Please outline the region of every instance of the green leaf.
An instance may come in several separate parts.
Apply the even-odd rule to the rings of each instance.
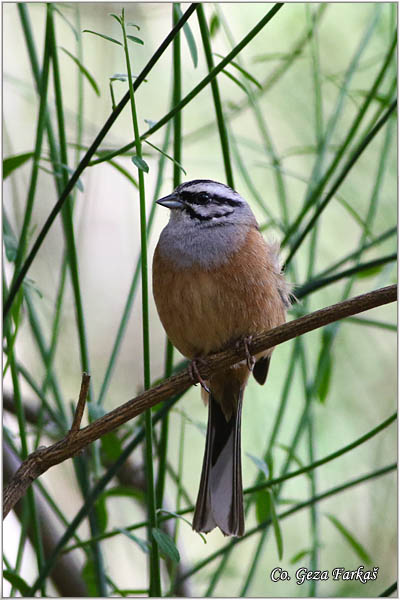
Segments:
[[[277,446],[285,451],[291,458],[299,467],[299,468],[303,468],[304,467],[304,463],[292,452],[292,448],[284,444],[279,443]],[[305,474],[309,475],[311,474],[307,473]]]
[[[172,516],[175,518],[183,520],[183,521],[189,525],[192,530],[192,524],[189,520],[184,517],[183,516],[171,511],[161,508],[156,510],[156,512],[160,513],[164,513]],[[206,545],[207,541],[205,537],[202,533],[196,531]]]
[[[248,91],[244,84],[240,81],[234,76],[229,72],[227,70],[223,69],[222,72],[223,73],[237,85],[248,95]]]
[[[320,402],[324,403],[328,394],[330,385],[332,370],[332,364],[330,348],[333,336],[333,329],[328,325],[322,332],[322,340],[321,347],[318,359],[315,382],[316,389]]]
[[[91,422],[100,418],[106,414],[104,407],[96,403],[92,402],[87,402],[87,405],[89,417],[89,421]]]
[[[307,550],[302,550],[295,554],[289,561],[292,565],[297,563],[306,556],[311,554],[313,550],[309,549],[305,549]]]
[[[3,577],[14,587],[20,592],[22,596],[30,596],[30,587],[24,579],[15,573],[9,570],[3,570]]]
[[[361,279],[371,277],[373,277],[380,273],[384,267],[384,265],[377,265],[379,266],[372,267],[368,269],[364,269],[360,271],[357,273],[357,277]]]
[[[135,166],[139,169],[147,173],[149,172],[149,168],[148,164],[144,161],[144,159],[139,157],[135,155],[131,159]]]
[[[232,60],[229,64],[231,65],[239,71],[244,77],[248,79],[253,83],[261,90],[262,90],[262,86],[257,79],[253,76],[236,62]],[[218,53],[213,53],[217,56],[223,60],[224,56]]]
[[[220,21],[219,17],[215,12],[211,17],[209,26],[210,36],[213,37],[215,36],[220,27]]]
[[[122,24],[121,18],[117,15],[113,13],[109,13],[109,16],[113,17],[121,26]]]
[[[104,495],[100,495],[98,500],[95,505],[96,515],[99,529],[99,533],[103,533],[106,531],[108,522],[108,513],[106,503],[106,499]]]
[[[334,516],[330,514],[326,514],[326,515],[332,523],[343,536],[363,563],[366,564],[372,564],[372,560],[370,555],[360,542],[358,542],[350,531]]]
[[[83,580],[86,585],[88,593],[88,596],[93,597],[97,597],[98,595],[97,583],[95,567],[92,559],[88,559],[84,565],[82,569],[81,574]]]
[[[83,32],[91,33],[92,34],[100,37],[108,41],[112,42],[121,46],[123,46],[122,43],[115,39],[103,34],[90,30],[83,30]]]
[[[143,140],[154,149],[160,153],[179,167],[180,169],[185,175],[186,177],[187,173],[185,169],[184,169],[180,163],[161,149],[148,141],[149,140]]]
[[[77,41],[79,40],[80,34],[73,24],[72,24],[69,20],[61,11],[54,2],[52,5],[54,11],[56,11],[68,26],[69,26],[73,33]]]
[[[148,124],[149,128],[151,128],[155,125],[156,125],[157,122],[149,119],[144,119],[144,121]]]
[[[148,542],[139,538],[127,530],[128,529],[121,528],[116,529],[119,531],[128,538],[139,546],[143,552],[148,553],[149,553],[149,546]]]
[[[100,93],[99,88],[94,78],[89,72],[82,64],[77,57],[76,57],[64,47],[60,47],[75,63],[78,67],[81,72],[86,78],[89,83],[92,87],[97,96],[100,96]]]
[[[183,26],[183,29],[189,49],[195,69],[197,67],[198,61],[198,55],[196,43],[190,27],[187,21]],[[178,4],[174,3],[174,9],[180,19],[183,15],[181,10]]]
[[[16,155],[3,159],[3,181],[15,170],[27,162],[31,158],[35,155],[32,151],[28,153],[25,153]]]
[[[22,285],[24,290],[31,291],[35,292],[41,299],[43,298],[43,294],[39,288],[38,288],[36,283],[33,279],[26,277],[25,277]]]
[[[180,555],[178,550],[174,542],[171,537],[164,532],[158,528],[152,528],[152,535],[157,544],[159,548],[160,554],[164,559],[168,558],[177,563],[180,561]]]
[[[270,477],[270,471],[267,464],[261,459],[249,453],[246,453],[247,455],[253,462],[262,473],[264,473],[265,476],[268,480]]]
[[[279,560],[282,560],[283,556],[283,541],[279,521],[276,514],[273,496],[271,491],[269,491],[270,496],[270,500],[271,516],[273,527],[277,548]]]
[[[112,462],[116,461],[122,452],[122,446],[121,441],[118,435],[114,432],[111,432],[101,437],[101,447],[108,462]]]
[[[136,24],[132,22],[128,22],[127,24],[126,22],[126,26],[130,26],[134,27],[138,30],[140,31],[140,27]]]
[[[124,486],[120,485],[106,490],[104,493],[104,497],[116,497],[114,496],[123,497],[127,497],[143,502],[145,495],[143,491],[137,489],[130,486]]]
[[[256,519],[259,524],[271,518],[271,500],[270,493],[266,490],[261,490],[255,493],[255,505]]]
[[[126,37],[131,41],[138,44],[143,45],[144,45],[144,41],[139,38],[128,34],[127,35]]]
[[[18,242],[9,222],[7,218],[3,214],[3,240],[5,248],[6,257],[9,262],[14,262],[17,254],[18,248]]]

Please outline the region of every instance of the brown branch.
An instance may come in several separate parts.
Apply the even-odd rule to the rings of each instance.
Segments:
[[[88,591],[81,575],[82,566],[72,555],[59,555],[51,574],[51,578],[58,590],[60,597],[80,598],[88,596]],[[41,538],[43,545],[44,556],[46,560],[50,559],[56,547],[60,537],[58,525],[49,510],[42,498],[39,494],[35,494],[35,502],[40,524],[41,534]],[[5,484],[11,479],[16,469],[20,466],[21,462],[8,445],[3,440],[3,475]],[[22,504],[18,504],[15,508],[18,519],[22,522],[22,514],[23,516]],[[28,527],[27,534],[34,546],[34,536],[32,524]]]
[[[46,448],[40,448],[26,459],[4,491],[3,512],[4,518],[25,493],[31,482],[51,467],[77,454],[89,444],[140,414],[147,409],[170,397],[186,390],[193,383],[189,371],[186,369],[111,411],[79,431],[74,432],[73,437],[69,434],[62,440]],[[259,352],[336,321],[397,300],[397,287],[393,285],[364,294],[317,311],[254,337],[248,347],[253,356]],[[244,346],[235,344],[225,350],[209,356],[199,367],[200,375],[207,380],[211,374],[247,358]]]
[[[89,390],[90,380],[90,375],[84,372],[82,375],[81,387],[77,407],[74,416],[73,422],[68,435],[69,439],[73,438],[79,432],[82,419],[87,398]]]

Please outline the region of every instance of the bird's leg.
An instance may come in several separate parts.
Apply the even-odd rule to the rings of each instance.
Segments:
[[[249,335],[242,338],[237,342],[236,346],[239,347],[243,344],[245,349],[247,366],[250,372],[252,372],[256,361],[254,356],[252,355],[251,354],[248,345],[252,340],[253,336]]]
[[[210,395],[210,391],[206,383],[199,373],[198,367],[198,363],[206,364],[205,360],[199,357],[197,357],[190,362],[188,367],[189,373],[195,385],[199,383],[206,392]]]

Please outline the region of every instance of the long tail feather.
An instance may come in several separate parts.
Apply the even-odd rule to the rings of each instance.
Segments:
[[[213,396],[209,396],[209,409],[207,435],[200,485],[193,522],[193,530],[207,532],[218,526],[225,535],[240,536],[244,534],[243,494],[242,487],[241,458],[241,418],[243,391],[241,389],[237,403],[237,407],[227,421],[220,406]]]

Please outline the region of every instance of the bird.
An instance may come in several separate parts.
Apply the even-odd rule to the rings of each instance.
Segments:
[[[159,317],[169,339],[182,355],[190,359],[192,377],[202,384],[201,394],[208,407],[208,421],[204,456],[199,488],[192,526],[194,531],[208,533],[216,527],[226,536],[242,537],[245,531],[243,501],[241,457],[241,422],[243,395],[251,371],[259,384],[264,384],[268,373],[273,347],[252,357],[248,349],[252,336],[269,330],[286,322],[286,312],[290,305],[290,287],[282,272],[279,261],[279,243],[266,241],[261,233],[256,219],[248,203],[237,191],[222,183],[206,179],[197,179],[182,183],[170,194],[158,200],[157,204],[170,209],[169,221],[161,233],[153,257],[152,278],[153,294]],[[208,354],[223,350],[234,343],[245,344],[247,359],[215,373],[206,382],[201,379],[198,367]]]

